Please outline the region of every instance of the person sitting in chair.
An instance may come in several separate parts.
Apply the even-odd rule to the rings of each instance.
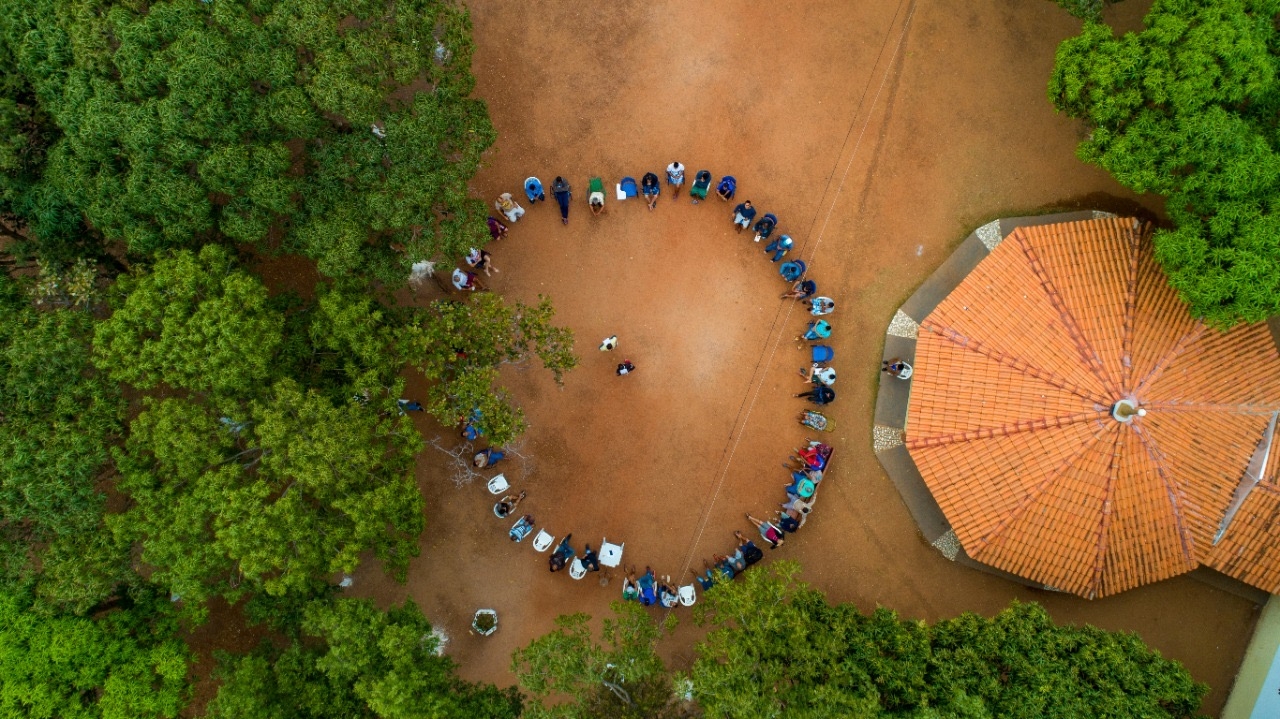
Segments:
[[[672,584],[670,576],[666,574],[659,583],[657,588],[660,603],[662,607],[667,608],[673,607],[677,604],[678,598],[678,593]]]
[[[568,561],[574,556],[575,552],[569,543],[572,535],[571,533],[565,536],[560,543],[552,553],[549,559],[550,572],[554,572],[559,571],[564,568]]]
[[[515,511],[519,504],[526,496],[526,491],[521,491],[517,496],[508,495],[501,498],[495,506],[495,514],[500,518],[504,518]]]
[[[660,192],[659,177],[650,171],[643,176],[641,186],[642,192],[648,204],[648,208],[651,210],[655,209]]]
[[[779,299],[790,299],[803,300],[807,299],[816,293],[816,282],[807,279],[795,282],[790,291],[781,295]]]
[[[531,515],[527,514],[522,516],[509,532],[510,539],[515,542],[520,542],[531,532],[534,525],[534,519]]]
[[[628,567],[625,573],[622,591],[622,596],[624,601],[635,601],[639,596],[639,587],[635,579],[634,567]]]
[[[657,600],[657,596],[655,588],[656,584],[656,577],[651,567],[647,566],[645,574],[640,577],[639,582],[640,594],[639,598],[640,602],[643,606],[652,606]]]

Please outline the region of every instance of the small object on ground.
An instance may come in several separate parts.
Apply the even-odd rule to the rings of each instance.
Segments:
[[[481,636],[488,636],[494,633],[498,626],[498,616],[495,609],[478,609],[473,616],[472,629]]]
[[[418,402],[402,398],[397,400],[397,403],[401,413],[402,414],[407,411],[425,411],[425,407]]]

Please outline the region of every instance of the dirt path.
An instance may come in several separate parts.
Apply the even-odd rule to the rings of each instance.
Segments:
[[[553,297],[560,321],[575,329],[583,363],[558,390],[545,371],[510,367],[505,378],[528,412],[530,428],[521,450],[531,460],[506,465],[541,527],[581,542],[626,541],[625,561],[672,574],[732,545],[732,529],[749,529],[742,514],[770,512],[787,477],[778,465],[806,434],[793,422],[803,354],[790,339],[803,324],[802,314],[775,299],[785,286],[748,235],[731,231],[728,206],[714,199],[697,206],[664,193],[656,211],[610,197],[607,215],[593,219],[586,208],[586,179],[658,172],[671,160],[739,178],[740,196],[781,217],[781,229],[797,238],[823,293],[837,298],[836,331],[835,468],[806,530],[777,554],[802,561],[806,579],[838,600],[936,621],[969,610],[991,615],[1014,599],[1042,601],[1057,620],[1134,631],[1214,688],[1204,710],[1219,712],[1255,620],[1253,605],[1184,577],[1095,602],[1033,591],[949,563],[921,540],[901,500],[873,457],[869,434],[881,340],[893,311],[972,228],[989,219],[1086,202],[1161,210],[1153,198],[1135,198],[1072,155],[1082,128],[1052,111],[1043,91],[1055,47],[1079,25],[1046,1],[982,0],[961,6],[929,0],[698,3],[626,0],[605,4],[472,0],[480,96],[487,99],[500,139],[473,188],[483,198],[518,189],[525,175],[566,176],[576,189],[569,226],[561,226],[554,205],[532,207],[507,240],[490,248],[501,271],[490,284],[511,298]],[[510,652],[551,628],[554,616],[579,610],[602,616],[620,585],[547,574],[544,555],[508,541],[483,486],[453,487],[439,453],[429,449],[418,471],[429,505],[429,529],[405,587],[365,569],[353,590],[390,602],[411,595],[453,638],[449,648],[468,678],[510,683]],[[487,605],[500,611],[501,630],[484,640],[466,635],[471,611]],[[697,630],[687,620],[663,648],[677,664],[688,664]],[[622,347],[610,355],[595,351],[600,338],[617,333]],[[1132,1],[1117,8],[1131,27],[1146,7]],[[612,366],[626,356],[639,366],[634,376],[615,377]],[[453,445],[453,433],[420,421],[425,434]]]

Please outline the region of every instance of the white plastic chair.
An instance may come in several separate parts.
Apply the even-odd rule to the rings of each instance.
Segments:
[[[613,568],[618,567],[621,561],[625,544],[612,544],[608,542],[606,538],[602,538],[601,546],[599,554],[599,561],[602,565]]]
[[[586,576],[587,570],[580,558],[575,557],[569,567],[570,576],[575,580],[581,580]]]
[[[510,486],[505,477],[505,475],[500,473],[488,481],[487,486],[490,493],[494,495],[498,495],[508,490]]]
[[[691,606],[695,604],[696,600],[696,593],[695,586],[691,584],[679,588],[678,593],[679,601],[682,606]]]
[[[533,548],[538,552],[544,552],[551,547],[554,541],[555,537],[544,530],[539,530],[533,542]]]

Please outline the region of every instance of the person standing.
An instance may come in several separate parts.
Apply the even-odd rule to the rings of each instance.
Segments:
[[[684,181],[685,168],[679,161],[674,161],[666,167],[667,181],[668,185],[672,187],[673,198],[678,196]]]
[[[742,230],[748,227],[757,214],[757,210],[753,206],[749,199],[735,206],[734,211],[733,222],[737,227],[737,232],[741,233]]]
[[[624,360],[618,366],[616,372],[617,376],[624,376],[632,372],[637,368],[630,360]]]
[[[612,335],[612,336],[605,338],[600,345],[600,351],[611,351],[617,347],[618,341],[617,335]]]
[[[525,180],[524,188],[527,196],[532,206],[540,200],[545,202],[546,199],[540,179],[535,176],[531,176]]]
[[[553,185],[553,192],[560,209],[563,224],[568,225],[569,204],[572,195],[570,185],[562,176],[557,176]]]

